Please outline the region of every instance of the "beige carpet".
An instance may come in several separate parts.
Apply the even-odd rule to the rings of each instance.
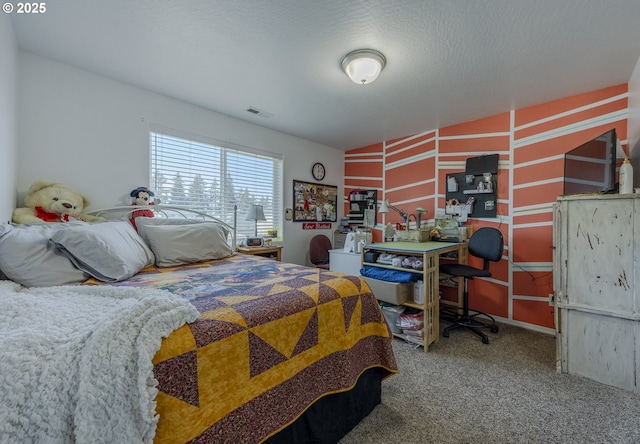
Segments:
[[[635,394],[577,377],[557,373],[555,367],[555,340],[552,336],[502,324],[499,334],[489,334],[491,343],[486,345],[470,332],[462,330],[452,332],[450,338],[441,338],[439,344],[431,346],[428,354],[421,347],[416,349],[398,338],[393,341],[400,372],[383,382],[382,403],[350,433],[341,440],[341,444],[366,443],[576,443],[640,443],[640,395]]]

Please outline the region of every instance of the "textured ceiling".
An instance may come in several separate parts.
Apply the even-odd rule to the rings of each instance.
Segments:
[[[640,55],[640,0],[181,0],[48,0],[46,13],[39,15],[11,14],[19,48],[241,119],[344,150],[437,128],[628,81]],[[385,54],[388,64],[376,82],[366,86],[353,84],[340,69],[341,57],[357,48],[373,48]],[[252,106],[273,115],[267,118],[245,111]]]

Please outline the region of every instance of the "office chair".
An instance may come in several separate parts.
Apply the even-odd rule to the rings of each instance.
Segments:
[[[313,265],[318,268],[329,269],[329,250],[333,249],[330,239],[325,235],[315,235],[310,241],[309,250],[310,260]]]
[[[483,269],[464,264],[441,264],[439,268],[440,272],[448,274],[454,277],[462,277],[464,281],[463,306],[459,308],[446,308],[441,311],[442,318],[454,324],[443,330],[443,337],[449,337],[449,332],[460,327],[466,328],[481,337],[483,344],[489,344],[489,338],[479,329],[488,327],[492,333],[498,333],[498,328],[493,317],[485,313],[469,309],[468,280],[478,277],[488,277],[492,275],[489,269],[490,261],[497,262],[503,257],[504,240],[502,234],[497,228],[483,227],[474,232],[468,242],[468,254],[484,259]],[[483,322],[477,319],[480,315],[490,322]]]

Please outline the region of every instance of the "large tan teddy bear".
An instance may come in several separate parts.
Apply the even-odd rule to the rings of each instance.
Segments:
[[[84,196],[65,184],[46,181],[36,181],[31,186],[28,191],[25,201],[25,208],[16,208],[13,212],[12,219],[14,223],[29,224],[52,222],[66,222],[76,220],[91,222],[102,221],[104,218],[82,214],[82,210],[88,206],[89,202],[88,198]]]

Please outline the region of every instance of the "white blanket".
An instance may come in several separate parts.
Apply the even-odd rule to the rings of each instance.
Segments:
[[[24,288],[10,281],[0,281],[0,443],[30,442],[53,443],[123,443],[152,442],[156,430],[155,398],[157,391],[151,360],[161,344],[161,339],[186,322],[193,322],[199,314],[191,304],[176,296],[160,290],[99,286],[70,286],[43,288]]]

